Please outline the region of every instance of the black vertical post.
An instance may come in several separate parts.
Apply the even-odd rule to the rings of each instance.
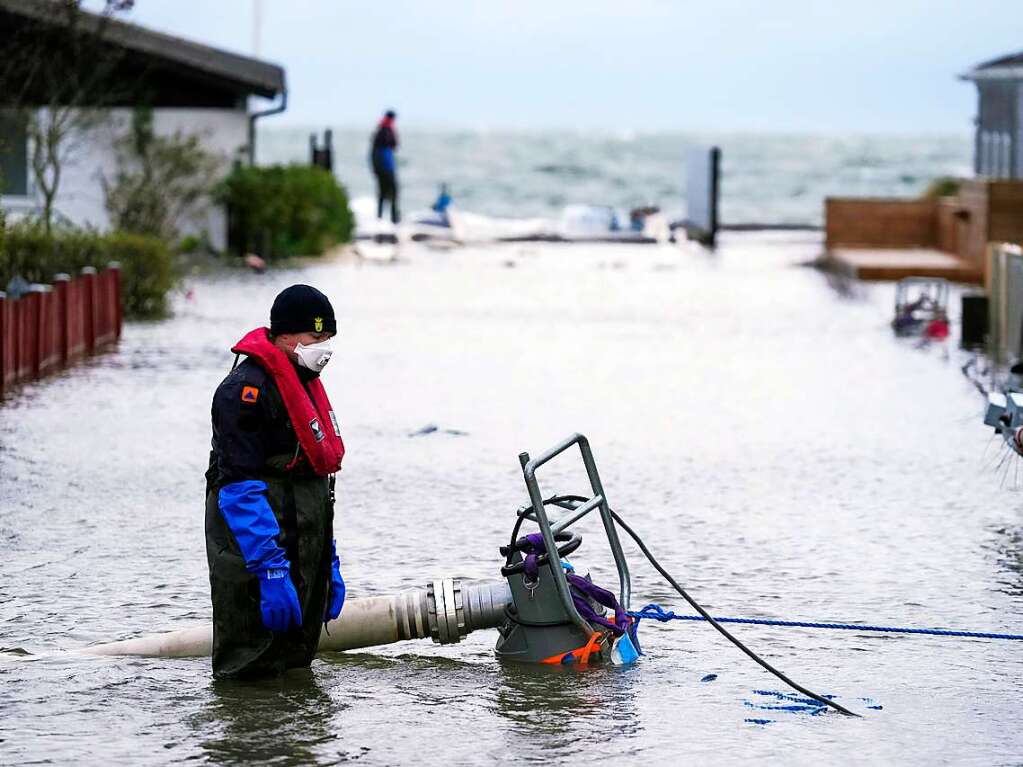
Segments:
[[[332,134],[332,130],[328,128],[324,132],[324,147],[323,151],[324,155],[324,163],[323,167],[327,170],[331,172],[333,171],[333,157]]]

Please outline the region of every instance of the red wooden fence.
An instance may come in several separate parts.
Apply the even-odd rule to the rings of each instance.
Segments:
[[[54,285],[33,285],[30,291],[17,300],[10,300],[0,291],[0,398],[16,383],[38,378],[115,342],[120,338],[122,323],[121,289],[119,269],[114,264],[99,274],[93,267],[86,267],[78,278],[73,279],[67,275],[55,275]]]

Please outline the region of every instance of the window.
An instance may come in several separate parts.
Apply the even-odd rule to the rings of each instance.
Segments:
[[[0,112],[0,194],[7,195],[24,196],[28,194],[28,166],[26,125],[21,116],[8,112]]]

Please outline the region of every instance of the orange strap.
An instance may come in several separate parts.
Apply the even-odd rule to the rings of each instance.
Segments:
[[[604,632],[594,632],[589,639],[586,645],[567,652],[552,656],[541,661],[542,664],[559,665],[565,664],[566,657],[571,655],[575,656],[573,662],[582,665],[587,665],[591,654],[600,650],[600,645],[604,637]]]
[[[603,637],[603,632],[594,632],[591,636],[589,641],[582,651],[579,661],[581,665],[587,665],[592,652],[599,652],[600,643]]]

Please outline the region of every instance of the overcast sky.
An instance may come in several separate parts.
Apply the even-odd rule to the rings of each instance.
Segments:
[[[250,55],[254,51],[253,14],[257,1],[262,9],[260,56],[285,65],[290,93],[288,113],[274,119],[275,125],[368,125],[384,107],[396,107],[403,127],[544,128],[643,130],[969,131],[976,108],[975,88],[955,77],[975,62],[1023,49],[1023,0],[621,0],[475,0],[137,0],[130,21]]]

